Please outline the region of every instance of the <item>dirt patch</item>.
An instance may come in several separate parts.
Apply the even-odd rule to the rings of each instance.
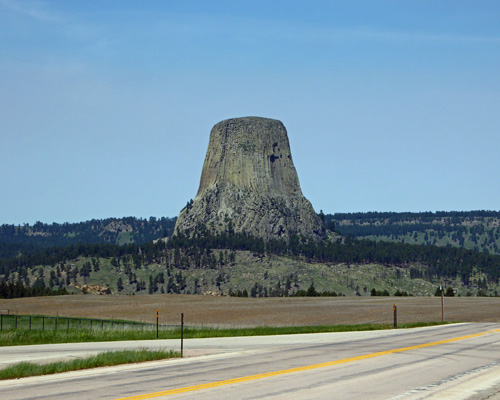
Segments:
[[[441,321],[441,299],[437,297],[382,297],[282,298],[242,298],[186,295],[110,296],[88,295],[63,296],[11,299],[0,299],[0,313],[79,317],[89,317],[105,319],[120,319],[156,323],[156,310],[158,310],[161,324],[178,324],[183,312],[186,325],[222,326],[228,327],[318,325],[372,323],[393,323],[393,304],[397,305],[399,322]],[[479,322],[500,322],[500,298],[445,298],[445,320],[450,321]]]

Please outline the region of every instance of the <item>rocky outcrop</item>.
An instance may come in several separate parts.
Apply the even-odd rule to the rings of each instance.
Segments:
[[[110,288],[107,286],[82,284],[84,285],[75,285],[75,288],[82,291],[83,294],[93,294],[104,295],[108,295],[112,293]]]
[[[208,149],[203,168],[199,189],[194,201],[189,203],[181,212],[177,221],[174,234],[183,233],[190,237],[202,232],[213,234],[230,231],[248,233],[266,240],[280,238],[288,239],[292,234],[319,240],[325,236],[324,224],[314,211],[312,205],[302,194],[297,174],[293,162],[287,133],[283,124],[277,120],[255,117],[246,117],[222,121],[215,125],[211,131]]]

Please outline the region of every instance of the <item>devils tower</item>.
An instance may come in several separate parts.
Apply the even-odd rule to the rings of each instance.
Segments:
[[[182,233],[190,237],[203,233],[216,234],[224,232],[247,233],[265,240],[276,239],[288,239],[294,234],[317,241],[325,237],[325,228],[322,220],[318,217],[309,201],[303,196],[292,158],[287,132],[281,121],[257,117],[246,117],[225,120],[215,125],[211,131],[207,153],[204,163],[199,188],[195,199],[182,210],[176,223],[175,234]]]

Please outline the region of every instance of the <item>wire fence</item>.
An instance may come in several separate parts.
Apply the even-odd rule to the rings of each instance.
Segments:
[[[11,330],[18,330],[22,329],[27,330],[79,330],[83,329],[92,330],[137,330],[152,331],[157,329],[157,323],[149,323],[129,321],[122,321],[88,318],[63,317],[59,316],[55,317],[49,316],[21,315],[11,314],[0,314],[0,331]],[[178,326],[172,325],[158,325],[158,329],[165,330],[178,328]]]

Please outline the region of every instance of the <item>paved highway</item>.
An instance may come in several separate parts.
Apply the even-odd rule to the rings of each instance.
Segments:
[[[480,324],[462,324],[407,330],[240,338],[194,339],[185,341],[185,350],[194,357],[62,374],[55,376],[22,379],[0,383],[0,398],[12,400],[21,399],[215,399],[424,399],[500,399],[500,324],[484,323]],[[69,345],[35,346],[0,348],[0,361],[6,363],[29,357],[22,352],[29,350],[33,359],[38,354],[43,358],[78,357],[95,351],[135,346],[178,348],[178,341],[155,341],[138,343],[130,342]]]

